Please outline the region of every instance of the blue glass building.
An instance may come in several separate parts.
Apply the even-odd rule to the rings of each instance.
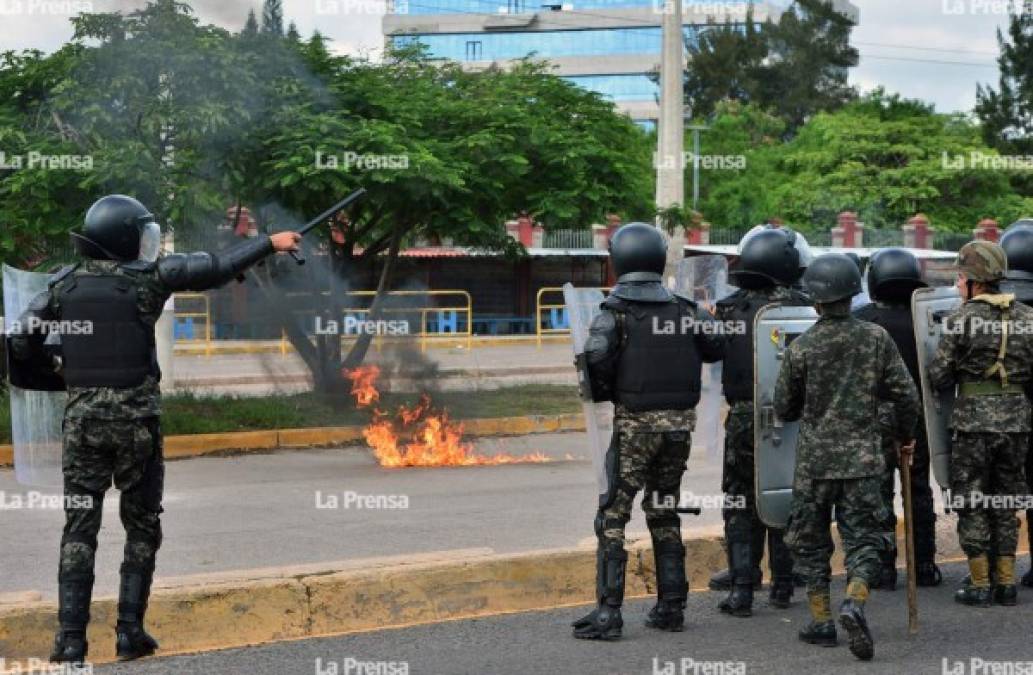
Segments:
[[[658,86],[650,80],[649,74],[659,69],[663,0],[392,0],[382,26],[387,42],[398,44],[421,42],[433,57],[457,61],[476,69],[532,55],[555,64],[557,74],[607,97],[638,122],[648,127],[654,124],[658,114]],[[714,23],[744,24],[751,5],[755,22],[779,18],[794,0],[682,0],[686,44],[691,44]],[[832,0],[837,7],[857,22],[858,10],[846,0]]]

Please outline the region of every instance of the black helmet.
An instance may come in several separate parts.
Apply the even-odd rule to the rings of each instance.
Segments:
[[[861,274],[855,262],[845,255],[832,253],[819,256],[812,261],[803,277],[803,282],[812,299],[816,303],[828,304],[853,297],[862,291]]]
[[[1020,279],[1033,279],[1033,219],[1023,219],[1009,226],[1001,238],[1000,243],[1007,256],[1008,264],[1008,277]]]
[[[915,289],[927,286],[921,276],[921,269],[918,259],[911,252],[901,248],[886,248],[875,251],[870,260],[868,274],[868,287],[871,297],[878,301],[901,301],[909,299]]]
[[[800,274],[800,253],[794,245],[794,232],[780,229],[759,230],[743,242],[737,263],[729,273],[730,281],[740,288],[751,289],[767,288],[776,285],[790,285],[798,279]]]
[[[141,249],[141,238],[144,227],[154,222],[154,216],[136,199],[123,195],[108,195],[95,202],[87,212],[82,233],[71,233],[80,254],[86,257],[101,260],[130,261],[137,260]]]
[[[667,244],[661,232],[653,226],[645,223],[636,222],[622,226],[612,237],[609,244],[611,259],[618,282],[641,281],[661,281],[666,262]]]

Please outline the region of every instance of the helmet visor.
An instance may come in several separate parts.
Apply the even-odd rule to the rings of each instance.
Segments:
[[[141,230],[139,260],[150,263],[156,262],[160,254],[162,245],[162,235],[160,226],[156,222],[152,221],[145,224]]]

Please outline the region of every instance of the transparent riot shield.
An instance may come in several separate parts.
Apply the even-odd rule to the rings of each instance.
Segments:
[[[815,323],[818,314],[812,308],[769,305],[758,312],[754,320],[755,430],[755,481],[758,515],[767,526],[781,529],[787,525],[791,503],[799,422],[780,421],[774,413],[773,400],[774,390],[783,361],[786,348],[798,337]]]
[[[26,485],[44,487],[60,487],[62,483],[62,422],[67,396],[65,392],[54,392],[27,390],[11,385],[10,390],[11,424],[15,463],[15,475],[18,482]],[[3,273],[5,336],[13,323],[18,320],[34,298],[47,289],[50,275],[21,271],[4,265]]]
[[[735,290],[728,282],[728,261],[723,255],[704,255],[687,258],[679,262],[673,292],[707,307],[711,312],[716,302]],[[693,447],[703,447],[706,456],[712,460],[723,457],[724,435],[723,420],[727,412],[722,393],[722,362],[702,365],[701,398],[696,408],[696,425],[692,439]]]
[[[954,286],[917,289],[912,296],[912,313],[917,346],[925,422],[933,474],[942,489],[949,489],[951,442],[949,423],[956,395],[955,389],[935,391],[930,387],[927,371],[928,365],[936,353],[942,335],[943,319],[961,306],[962,302],[958,290]]]
[[[609,490],[606,466],[606,456],[612,435],[613,417],[613,405],[608,402],[593,402],[591,394],[591,388],[584,356],[585,346],[592,320],[599,314],[604,295],[600,289],[579,289],[568,283],[563,286],[564,299],[568,312],[575,363],[577,369],[588,441],[600,496],[605,495]]]

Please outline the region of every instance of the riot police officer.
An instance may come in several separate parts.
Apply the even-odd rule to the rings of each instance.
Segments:
[[[720,322],[741,325],[743,330],[730,332],[722,372],[722,388],[729,410],[725,423],[725,444],[722,484],[729,506],[724,510],[725,534],[731,581],[729,595],[719,605],[721,611],[736,616],[751,616],[754,586],[760,583],[760,564],[767,539],[772,578],[770,590],[770,603],[777,608],[787,608],[794,591],[792,557],[784,543],[782,530],[768,529],[757,515],[754,473],[754,376],[753,325],[755,316],[763,306],[775,303],[799,306],[810,305],[809,298],[790,286],[800,277],[800,255],[796,245],[796,232],[784,229],[763,229],[754,233],[743,243],[738,261],[729,274],[730,281],[740,289],[717,303],[716,316]]]
[[[926,286],[918,259],[905,248],[886,248],[875,252],[870,259],[868,271],[868,289],[873,301],[855,310],[855,317],[882,326],[891,336],[919,392],[920,384],[917,346],[911,313],[911,296],[916,289]],[[912,477],[912,503],[916,552],[916,581],[919,586],[935,586],[942,582],[942,575],[935,563],[936,548],[934,499],[930,479],[930,455],[924,424],[918,423],[915,430],[916,445],[913,456]],[[885,438],[883,446],[889,468],[884,477],[882,492],[888,506],[886,528],[895,537],[897,519],[893,508],[897,454],[891,438]],[[895,545],[883,556],[880,576],[875,588],[895,590],[897,577]]]
[[[666,257],[666,243],[662,234],[650,224],[630,223],[616,232],[610,243],[610,254],[618,282],[591,325],[585,352],[594,399],[615,402],[614,433],[607,456],[608,491],[601,499],[594,526],[597,537],[597,608],[572,624],[574,638],[612,640],[621,637],[623,622],[620,609],[623,601],[627,556],[623,534],[637,493],[645,489],[642,504],[652,539],[657,579],[658,599],[645,625],[661,630],[682,631],[688,587],[685,572],[685,553],[676,506],[680,495],[680,483],[690,451],[690,435],[695,423],[694,408],[700,399],[702,362],[715,362],[723,356],[724,341],[711,314],[693,302],[671,294],[661,283]]]
[[[879,326],[851,317],[850,300],[861,291],[861,275],[855,263],[845,255],[829,254],[816,258],[802,278],[819,314],[819,320],[786,348],[773,399],[776,417],[788,421],[800,420],[791,508],[785,541],[793,553],[796,571],[805,577],[812,622],[798,633],[803,642],[831,646],[838,642],[831,614],[830,566],[833,544],[830,530],[833,514],[843,541],[848,576],[847,597],[840,606],[839,621],[848,633],[851,652],[860,660],[872,659],[875,646],[863,611],[870,588],[878,577],[881,553],[891,544],[884,528],[886,506],[879,492],[885,467],[879,432],[871,416],[882,401],[893,407],[887,430],[897,442],[908,443],[919,407],[915,386],[889,334]]]
[[[86,636],[94,579],[94,561],[105,493],[113,481],[121,493],[120,513],[126,536],[118,603],[116,650],[121,661],[153,654],[159,645],[143,628],[161,535],[161,523],[164,469],[160,423],[160,370],[157,363],[155,325],[169,296],[177,290],[203,291],[224,284],[276,251],[296,251],[300,235],[290,232],[250,239],[221,254],[198,253],[161,256],[161,229],[150,212],[135,198],[114,194],[98,200],[87,212],[82,232],[72,234],[83,261],[58,273],[45,292],[35,299],[20,325],[31,326],[30,318],[89,326],[90,330],[61,335],[61,372],[69,394],[64,421],[64,492],[69,498],[60,552],[59,587],[59,622],[51,662],[84,663],[89,651]],[[43,336],[26,332],[10,340],[16,360],[35,359]]]
[[[964,304],[944,321],[943,337],[928,367],[929,385],[938,390],[958,386],[958,394],[949,423],[953,432],[950,474],[952,505],[958,513],[958,536],[969,562],[969,580],[954,598],[960,603],[984,608],[994,602],[1007,606],[1016,604],[1015,565],[1018,529],[1014,506],[1006,501],[1026,494],[1025,465],[1029,442],[1031,409],[1024,390],[1033,383],[1033,309],[1015,301],[1015,296],[1000,291],[1007,269],[1007,256],[1001,245],[977,240],[965,245],[959,253],[957,286]],[[994,585],[990,579],[990,555],[996,553]]]
[[[1006,229],[1000,243],[1008,258],[1008,269],[1005,280],[1001,284],[1002,292],[1013,293],[1017,301],[1033,307],[1033,219],[1024,219],[1014,223]],[[1026,461],[1026,477],[1029,488],[1033,492],[1033,437],[1031,442]],[[1033,556],[1033,508],[1026,511],[1027,531],[1031,554]],[[1031,568],[1021,579],[1022,586],[1033,587],[1033,563]],[[1027,397],[1033,395],[1033,391],[1027,390]]]

